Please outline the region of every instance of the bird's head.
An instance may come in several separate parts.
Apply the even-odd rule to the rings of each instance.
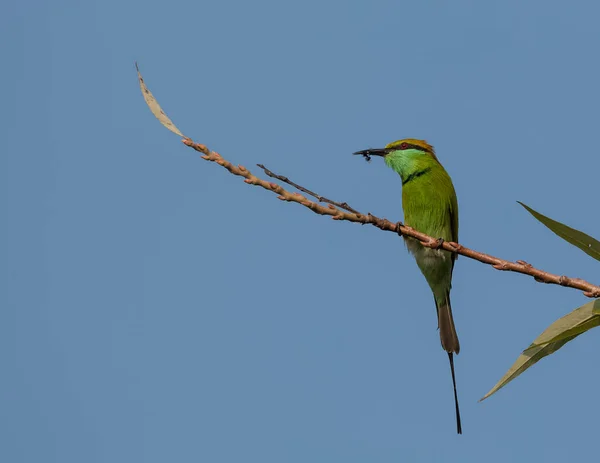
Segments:
[[[365,157],[365,159],[370,160],[371,156],[381,156],[385,158],[387,165],[396,158],[408,157],[429,156],[436,160],[437,158],[433,147],[424,140],[412,139],[402,139],[388,144],[383,148],[373,148],[355,152],[354,155],[361,155]]]

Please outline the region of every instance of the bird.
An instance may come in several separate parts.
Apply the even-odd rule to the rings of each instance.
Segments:
[[[440,250],[422,246],[418,240],[404,235],[405,243],[409,252],[413,255],[433,294],[437,313],[439,333],[442,347],[448,354],[453,384],[457,433],[462,435],[462,429],[456,384],[453,355],[459,353],[460,346],[452,313],[450,298],[451,283],[456,254],[441,250],[443,241],[458,242],[458,205],[457,196],[451,178],[437,158],[434,148],[424,140],[412,139],[402,139],[388,144],[383,148],[358,151],[352,154],[364,156],[368,161],[373,156],[383,156],[385,164],[399,174],[402,182],[402,206],[404,214],[404,224],[409,227],[438,239]]]

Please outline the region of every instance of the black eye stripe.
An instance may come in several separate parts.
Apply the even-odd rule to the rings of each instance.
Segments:
[[[417,150],[433,154],[431,150],[422,146],[405,142],[402,142],[402,143],[394,147],[388,149],[387,151],[390,152],[400,150],[416,149]]]

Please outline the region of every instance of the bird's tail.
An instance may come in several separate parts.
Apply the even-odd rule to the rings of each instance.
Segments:
[[[458,434],[462,434],[462,430],[461,421],[460,411],[458,401],[456,385],[454,366],[453,359],[453,353],[449,352],[448,355],[450,364],[453,383],[454,392],[455,406],[456,419],[457,431]]]
[[[442,348],[448,353],[453,384],[455,404],[457,431],[458,434],[462,434],[461,420],[457,393],[453,357],[454,353],[458,354],[460,350],[460,346],[454,323],[450,302],[449,293],[447,293],[443,302],[438,305],[436,301],[438,316],[438,323]]]
[[[450,303],[449,293],[447,293],[442,303],[436,303],[438,316],[438,324],[441,342],[443,348],[446,352],[459,354],[460,350],[460,346],[452,314],[452,311]]]

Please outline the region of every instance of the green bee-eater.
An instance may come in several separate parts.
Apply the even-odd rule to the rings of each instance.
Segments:
[[[436,157],[433,147],[423,140],[405,139],[388,144],[384,149],[369,149],[353,153],[363,155],[368,159],[372,156],[383,156],[386,164],[400,175],[402,182],[402,202],[405,225],[436,238],[453,242],[458,242],[458,208],[457,197],[450,177]],[[434,295],[437,312],[439,332],[443,349],[448,353],[453,381],[457,428],[458,434],[462,433],[454,369],[453,354],[459,354],[460,347],[453,319],[450,300],[451,279],[456,255],[443,250],[424,247],[415,239],[405,236],[405,242],[409,251],[413,254]]]

